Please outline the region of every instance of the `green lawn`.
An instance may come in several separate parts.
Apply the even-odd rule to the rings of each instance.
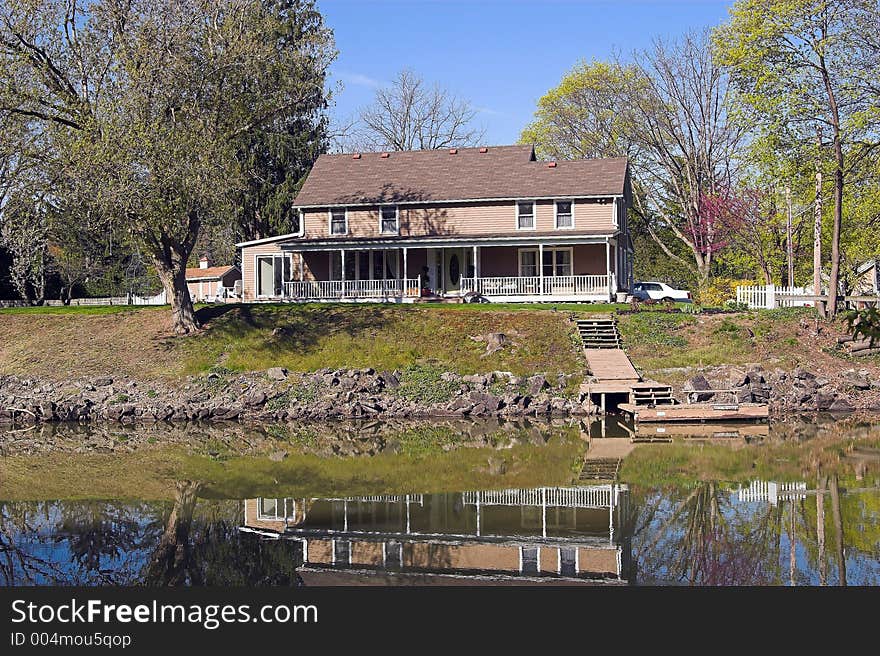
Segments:
[[[418,364],[469,374],[499,370],[527,376],[536,372],[579,374],[586,367],[569,311],[546,306],[498,306],[493,304],[403,305],[373,304],[250,304],[238,305],[200,306],[196,311],[205,329],[187,337],[171,336],[169,308],[104,306],[88,307],[17,308],[0,311],[0,374],[34,375],[58,379],[86,376],[125,375],[142,379],[178,380],[183,376],[221,369],[238,372],[259,371],[278,365],[293,371],[311,371],[323,368],[355,368],[396,369]],[[473,340],[491,333],[504,333],[511,341],[500,350],[487,356],[485,342]]]

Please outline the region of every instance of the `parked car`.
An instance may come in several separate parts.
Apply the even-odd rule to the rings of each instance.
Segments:
[[[692,299],[691,293],[686,290],[676,289],[662,282],[646,281],[642,282],[635,282],[632,289],[632,296],[641,301],[667,301],[690,303]]]

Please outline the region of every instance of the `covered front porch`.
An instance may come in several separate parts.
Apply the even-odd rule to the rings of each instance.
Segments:
[[[255,260],[257,300],[413,302],[417,299],[472,299],[502,302],[608,302],[623,286],[628,287],[626,273],[623,282],[618,277],[618,271],[627,271],[628,259],[622,257],[614,238],[582,238],[568,243],[518,240],[514,243],[463,243],[459,241],[437,241],[433,243],[368,242],[364,240],[348,243],[284,243],[280,255],[257,255]]]

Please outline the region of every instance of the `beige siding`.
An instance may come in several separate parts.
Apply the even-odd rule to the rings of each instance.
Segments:
[[[242,277],[243,300],[254,300],[256,297],[256,274],[255,255],[277,254],[281,253],[280,242],[272,242],[274,243],[259,244],[242,248],[242,259],[241,263]]]
[[[283,519],[258,519],[259,503],[259,499],[249,499],[245,501],[245,525],[252,528],[280,532],[285,531],[285,523]]]
[[[403,206],[399,207],[399,223],[401,236],[510,235],[525,233],[557,233],[564,234],[566,230],[556,230],[554,202],[549,200],[536,201],[536,230],[517,230],[516,205],[514,201],[450,204],[421,207]],[[603,203],[579,199],[575,204],[575,231],[614,231],[614,207],[611,202]],[[380,237],[378,208],[362,209],[348,210],[348,237]],[[304,211],[305,223],[305,239],[329,238],[329,215],[326,209]]]
[[[242,248],[242,278],[243,300],[254,300],[256,296],[256,274],[255,257],[259,255],[273,255],[283,253],[280,241],[272,243],[255,245]],[[329,262],[327,253],[319,252],[314,252],[303,255],[294,252],[291,256],[291,273],[294,280],[300,280],[300,258],[304,257],[302,269],[305,280],[327,280],[329,276]]]
[[[540,550],[540,571],[547,573],[557,573],[559,570],[559,548],[548,548],[542,547]]]
[[[583,548],[578,548],[578,573],[606,574],[617,574],[617,549]]]

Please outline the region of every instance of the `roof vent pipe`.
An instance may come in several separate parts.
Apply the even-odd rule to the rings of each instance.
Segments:
[[[488,152],[488,148],[486,147],[481,147],[479,150],[480,153],[486,153]]]
[[[555,168],[557,167],[557,163],[555,161],[553,162],[548,162],[547,165],[548,168]]]
[[[388,152],[385,152],[381,153],[380,157],[384,159],[389,158],[389,156],[390,156]]]
[[[361,157],[361,153],[356,153],[352,155],[352,159],[360,159]]]
[[[454,155],[458,153],[458,149],[456,148],[452,148],[448,151],[450,155]]]

